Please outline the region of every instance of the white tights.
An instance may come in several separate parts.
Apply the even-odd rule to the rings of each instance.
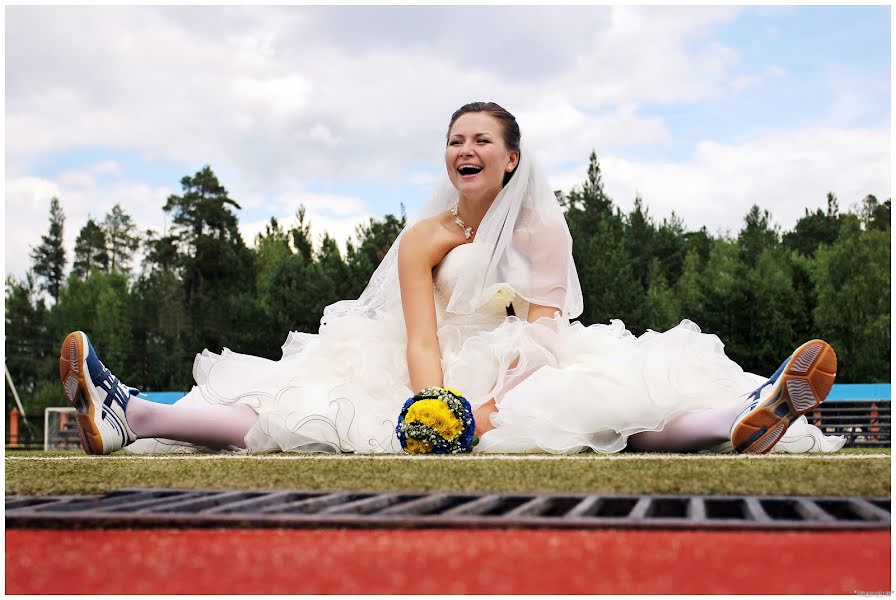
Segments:
[[[661,431],[643,431],[629,437],[627,443],[629,449],[637,451],[656,451],[677,452],[692,451],[710,448],[730,440],[730,430],[735,419],[746,405],[747,401],[742,399],[720,407],[684,413],[668,422]]]
[[[139,438],[168,438],[214,448],[224,448],[231,446],[246,448],[245,437],[258,418],[254,410],[245,405],[222,405],[203,403],[188,405],[181,404],[167,405],[131,397],[128,404],[126,417],[132,430]],[[733,422],[745,405],[744,399],[721,407],[685,413],[668,422],[661,431],[645,431],[629,436],[627,444],[629,449],[637,451],[659,451],[676,452],[706,449],[728,441]]]
[[[164,438],[177,440],[214,448],[226,448],[230,446],[246,449],[245,436],[258,419],[257,413],[251,408],[245,405],[223,405],[204,403],[167,405],[145,400],[133,396],[129,399],[126,414],[128,425],[139,438]]]

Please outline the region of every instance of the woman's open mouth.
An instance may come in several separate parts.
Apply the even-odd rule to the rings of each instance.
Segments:
[[[471,179],[480,173],[483,169],[482,167],[474,165],[461,165],[457,170],[462,179],[466,180]]]

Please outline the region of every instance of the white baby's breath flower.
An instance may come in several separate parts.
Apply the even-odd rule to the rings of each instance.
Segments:
[[[508,287],[503,287],[496,291],[495,293],[489,301],[487,305],[491,308],[504,308],[509,305],[515,296],[513,290]]]

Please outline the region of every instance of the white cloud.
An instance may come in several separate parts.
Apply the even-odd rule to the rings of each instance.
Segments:
[[[609,146],[620,147],[659,142],[668,139],[669,135],[661,117],[640,117],[635,114],[635,107],[631,105],[621,105],[604,114],[590,115],[570,105],[555,105],[541,110],[520,112],[517,116],[526,143],[537,150],[545,168],[587,157],[594,148],[602,149]]]
[[[323,214],[328,213],[343,216],[366,216],[364,205],[360,198],[333,194],[322,194],[303,192],[288,192],[278,196],[275,201],[279,206],[295,210],[302,204],[310,211]]]
[[[754,75],[739,75],[732,80],[729,84],[734,91],[738,92],[758,86],[762,81],[761,77]]]
[[[791,228],[807,208],[825,207],[826,192],[831,191],[837,195],[844,210],[852,203],[871,193],[883,199],[890,196],[889,132],[885,130],[851,130],[822,129],[786,132],[765,137],[741,144],[726,144],[710,141],[700,142],[692,161],[679,163],[631,161],[614,156],[600,157],[604,186],[611,198],[626,212],[632,208],[635,196],[639,193],[656,219],[669,216],[673,210],[691,230],[706,225],[711,232],[739,230],[751,205],[756,204],[772,213],[775,221],[785,229]],[[583,168],[560,176],[559,181],[566,184],[580,184],[585,177]]]
[[[165,225],[165,218],[162,207],[171,190],[165,187],[153,188],[140,183],[95,178],[94,173],[109,167],[105,164],[99,164],[82,171],[66,171],[55,181],[30,176],[6,180],[6,220],[5,243],[6,272],[21,277],[31,266],[30,252],[48,232],[50,199],[57,196],[65,216],[64,237],[68,266],[72,264],[75,240],[80,230],[90,217],[99,223],[117,202],[130,214],[141,229],[152,228],[161,233]]]
[[[326,211],[306,209],[305,222],[310,225],[310,233],[314,248],[318,249],[325,233],[335,240],[344,257],[348,239],[355,243],[355,232],[358,225],[367,222],[372,215],[364,213],[356,213],[344,216],[336,216]],[[250,246],[254,246],[256,236],[264,231],[271,219],[267,219],[247,222],[241,222],[239,228],[245,242]],[[294,210],[290,212],[285,211],[272,215],[285,230],[296,224],[296,214]]]
[[[884,98],[889,106],[890,90],[890,80],[888,74],[881,76],[872,76],[859,70],[854,71],[843,67],[830,67],[824,70],[824,90],[829,98],[828,119],[843,126],[850,126],[862,121],[872,110],[875,104],[881,104]]]
[[[769,65],[766,71],[769,76],[776,78],[780,78],[787,77],[788,73],[787,69],[778,65]]]
[[[310,139],[319,141],[330,147],[334,146],[342,142],[342,138],[334,135],[329,128],[322,124],[318,123],[311,127],[308,133]]]
[[[313,178],[365,177],[382,178],[395,166],[428,157],[441,140],[450,112],[469,99],[494,98],[517,112],[540,115],[565,111],[578,112],[577,137],[599,134],[603,144],[650,141],[663,134],[658,119],[640,116],[635,109],[643,102],[690,99],[721,93],[737,53],[716,43],[708,52],[688,47],[710,27],[734,17],[736,10],[609,7],[370,7],[186,8],[158,7],[10,7],[7,46],[7,153],[17,175],[38,155],[89,146],[129,149],[148,157],[188,163],[198,160],[234,170],[250,186],[292,187]],[[489,36],[459,37],[455,24],[471,16],[490,30]],[[401,14],[398,22],[377,19],[385,10]],[[394,27],[405,35],[383,38]],[[531,43],[517,43],[524,32]]]
[[[441,179],[443,175],[442,171],[434,172],[426,172],[416,171],[407,176],[408,181],[413,184],[429,187],[434,187]]]

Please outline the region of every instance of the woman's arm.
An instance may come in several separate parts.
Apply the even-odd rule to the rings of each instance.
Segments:
[[[545,317],[549,319],[553,319],[556,313],[560,312],[560,309],[555,307],[545,306],[537,304],[530,304],[527,319],[528,323],[534,323],[539,319]]]
[[[476,425],[475,433],[478,437],[490,430],[495,428],[490,419],[490,415],[498,411],[495,400],[492,399],[473,411],[473,414]],[[534,304],[530,304],[527,319],[528,323],[535,323],[538,319],[543,318],[553,319],[556,313],[560,312],[559,308]],[[514,383],[502,390],[502,394],[508,391],[523,380],[518,378]],[[519,361],[519,357],[517,357],[510,366],[511,371],[517,368]]]
[[[429,386],[443,386],[443,376],[434,302],[432,269],[441,260],[439,245],[435,242],[438,224],[428,220],[415,224],[406,232],[399,248],[398,263],[401,298],[407,336],[407,362],[412,391],[416,393]]]

